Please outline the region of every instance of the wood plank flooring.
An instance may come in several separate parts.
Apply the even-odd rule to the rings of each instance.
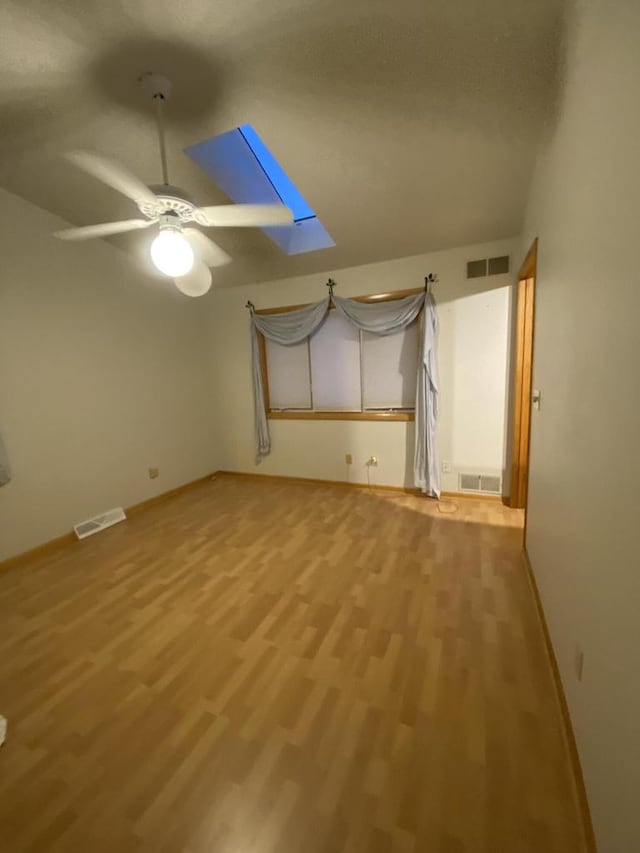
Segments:
[[[575,853],[582,851],[580,825],[551,677],[520,553],[521,514],[497,504],[464,500],[440,506],[426,499],[333,487],[257,482],[227,477],[201,486],[60,553],[0,573],[0,711],[9,721],[8,741],[0,750],[0,852],[5,853],[268,853]]]

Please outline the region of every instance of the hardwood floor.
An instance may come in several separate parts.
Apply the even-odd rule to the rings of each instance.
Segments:
[[[418,497],[318,486],[219,478],[54,555],[0,573],[0,710],[9,720],[8,740],[0,750],[0,850],[4,853],[339,853],[575,853],[582,850],[580,825],[551,677],[520,552],[521,514],[497,504],[466,500],[441,505]]]

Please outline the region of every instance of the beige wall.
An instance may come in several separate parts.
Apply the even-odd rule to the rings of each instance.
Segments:
[[[539,274],[537,298],[534,385],[542,391],[541,410],[533,413],[528,548],[540,590],[567,695],[583,767],[600,853],[629,853],[640,850],[640,542],[638,530],[640,483],[640,294],[638,257],[640,180],[640,3],[620,0],[589,0],[576,4],[569,29],[567,79],[554,136],[540,161],[534,183],[523,246],[539,234]],[[583,681],[576,678],[575,657],[578,648],[584,651]]]
[[[505,453],[506,385],[512,275],[466,280],[466,260],[518,252],[518,241],[497,242],[331,272],[341,295],[352,296],[421,286],[426,272],[438,273],[440,281],[435,290],[441,329],[440,339],[441,411],[439,434],[442,460],[451,461],[454,472],[443,476],[443,489],[457,490],[457,470],[502,473]],[[218,291],[212,301],[218,420],[221,468],[232,470],[360,482],[367,482],[366,459],[375,454],[380,464],[371,471],[372,482],[389,485],[412,485],[413,445],[413,424],[336,421],[271,421],[272,453],[258,465],[255,459],[248,323],[245,302],[250,298],[257,307],[273,307],[319,300],[326,292],[326,273]],[[353,454],[353,466],[345,466],[345,453]]]
[[[13,471],[13,481],[0,489],[0,559],[25,550],[71,529],[73,523],[111,507],[133,503],[203,475],[218,467],[212,424],[209,363],[206,354],[208,330],[203,320],[202,304],[182,297],[167,283],[135,273],[129,258],[101,241],[73,245],[60,242],[50,235],[64,223],[54,216],[6,192],[0,192],[0,423]],[[160,478],[149,481],[147,467],[160,467]]]

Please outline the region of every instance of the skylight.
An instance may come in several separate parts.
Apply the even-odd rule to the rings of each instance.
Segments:
[[[299,254],[330,247],[336,245],[309,204],[270,151],[257,132],[249,123],[185,149],[185,153],[236,203],[270,204],[282,202],[292,209],[294,217],[294,225],[290,227],[269,227],[261,229],[287,254]]]
[[[315,213],[308,203],[269,150],[253,127],[249,123],[238,127],[239,131],[252,151],[281,200],[292,210],[296,222],[314,217]]]

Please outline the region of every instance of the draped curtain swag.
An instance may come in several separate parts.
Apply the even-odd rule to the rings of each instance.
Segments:
[[[431,293],[427,292],[394,300],[374,303],[365,303],[335,295],[301,308],[277,314],[256,314],[252,309],[251,322],[252,367],[255,413],[255,423],[259,458],[270,453],[271,445],[265,402],[259,348],[258,331],[266,338],[282,345],[294,345],[306,339],[321,325],[332,300],[337,310],[353,325],[360,330],[379,335],[389,335],[403,330],[413,322],[424,307],[424,313],[417,378],[415,421],[414,485],[427,495],[440,497],[439,468],[437,457],[436,434],[438,385],[437,372],[437,338],[438,328],[435,304]]]

